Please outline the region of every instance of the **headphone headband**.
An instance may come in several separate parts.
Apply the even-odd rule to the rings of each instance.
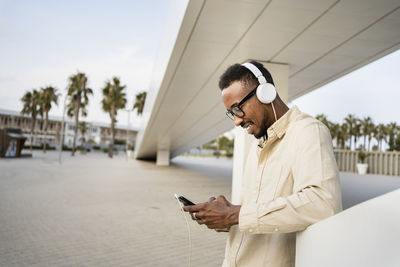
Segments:
[[[253,64],[249,62],[243,64],[241,65],[245,67],[252,72],[254,76],[258,79],[260,85],[261,84],[266,84],[267,82],[261,71]]]

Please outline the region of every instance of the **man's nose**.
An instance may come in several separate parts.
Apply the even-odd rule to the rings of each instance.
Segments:
[[[236,116],[234,116],[234,122],[236,127],[239,127],[243,121],[243,118],[240,118]]]

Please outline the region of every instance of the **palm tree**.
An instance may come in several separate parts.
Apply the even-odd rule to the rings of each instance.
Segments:
[[[40,96],[39,92],[35,89],[33,89],[32,92],[27,91],[21,99],[23,103],[23,107],[21,113],[22,114],[30,115],[32,120],[31,124],[30,139],[30,149],[32,150],[33,137],[36,121],[37,115],[42,115],[42,109],[40,105]]]
[[[400,151],[400,126],[398,126],[397,129],[396,137],[395,139],[394,150],[396,151]]]
[[[357,118],[352,114],[348,114],[346,118],[345,116],[345,121],[348,126],[348,131],[350,138],[350,151],[352,148],[352,137],[354,136],[356,124],[357,124]]]
[[[356,123],[354,127],[353,128],[354,145],[354,149],[357,149],[357,143],[358,139],[362,136],[361,129],[361,121],[358,119],[356,119]]]
[[[386,140],[387,130],[386,126],[383,124],[381,123],[376,126],[374,131],[374,135],[378,143],[378,147],[379,151],[382,151],[382,141]]]
[[[395,149],[395,142],[396,136],[398,133],[398,127],[396,123],[394,122],[392,122],[388,124],[386,128],[387,128],[387,138],[388,138],[387,142],[389,146],[389,151],[394,151]]]
[[[112,81],[107,81],[103,89],[102,88],[103,94],[102,107],[104,111],[109,113],[111,121],[111,141],[109,147],[108,154],[111,159],[113,155],[113,149],[115,138],[115,124],[117,121],[116,119],[118,110],[125,108],[126,102],[127,102],[126,95],[124,91],[126,87],[125,85],[121,85],[119,78],[113,76]]]
[[[68,109],[67,113],[70,118],[74,116],[75,122],[74,131],[74,135],[72,147],[72,156],[74,156],[76,148],[76,140],[78,131],[79,121],[79,114],[84,117],[87,115],[86,107],[89,101],[89,95],[93,95],[93,90],[87,87],[87,83],[88,81],[87,77],[84,73],[78,72],[78,73],[69,77],[69,84],[67,89],[69,98]]]
[[[144,106],[147,94],[147,92],[143,91],[145,92],[143,92],[136,94],[135,103],[134,101],[133,110],[136,109],[137,109],[137,114],[140,115],[143,113]]]
[[[57,90],[55,87],[50,86],[43,88],[41,88],[40,95],[40,104],[42,109],[45,116],[44,125],[44,136],[48,135],[47,134],[48,122],[48,116],[49,112],[52,107],[52,105],[53,101],[57,106],[58,104],[58,100],[59,94],[57,94]],[[43,146],[43,152],[46,153],[46,137],[42,140],[44,141]]]
[[[339,140],[340,146],[343,149],[347,148],[344,146],[349,138],[350,136],[350,141],[351,143],[351,138],[348,124],[346,123],[342,123],[344,124],[340,125],[338,137],[338,142]]]
[[[361,131],[362,135],[364,138],[364,150],[366,150],[366,140],[368,136],[368,150],[370,150],[370,145],[375,126],[374,125],[372,120],[371,117],[368,116],[361,120],[360,119],[361,127]]]
[[[339,142],[340,128],[340,124],[336,123],[331,123],[331,125],[329,129],[331,134],[332,140],[336,140],[336,147],[339,147]]]
[[[79,121],[79,129],[81,137],[81,147],[80,149],[81,153],[85,153],[86,151],[86,142],[85,135],[87,131],[88,127],[86,122],[85,121],[81,121],[80,123]]]

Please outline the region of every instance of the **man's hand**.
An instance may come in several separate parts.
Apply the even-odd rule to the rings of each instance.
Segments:
[[[202,203],[192,206],[186,206],[183,208],[186,212],[190,212],[192,219],[197,221],[200,224],[205,224],[208,228],[213,229],[223,229],[228,228],[233,225],[238,224],[239,213],[241,206],[233,205],[229,202],[228,202],[224,196],[219,196],[216,200],[214,197],[210,198],[208,202]]]

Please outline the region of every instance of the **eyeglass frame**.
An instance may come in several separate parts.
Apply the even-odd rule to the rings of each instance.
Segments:
[[[244,118],[245,114],[245,113],[241,108],[242,105],[249,99],[254,95],[255,95],[257,90],[258,86],[257,86],[247,95],[238,103],[232,105],[231,108],[232,109],[227,109],[226,114],[226,116],[232,120],[234,120],[234,116],[238,117],[239,118]],[[232,110],[236,108],[239,110],[235,111],[234,111]],[[241,115],[236,112],[240,112],[243,114]]]

